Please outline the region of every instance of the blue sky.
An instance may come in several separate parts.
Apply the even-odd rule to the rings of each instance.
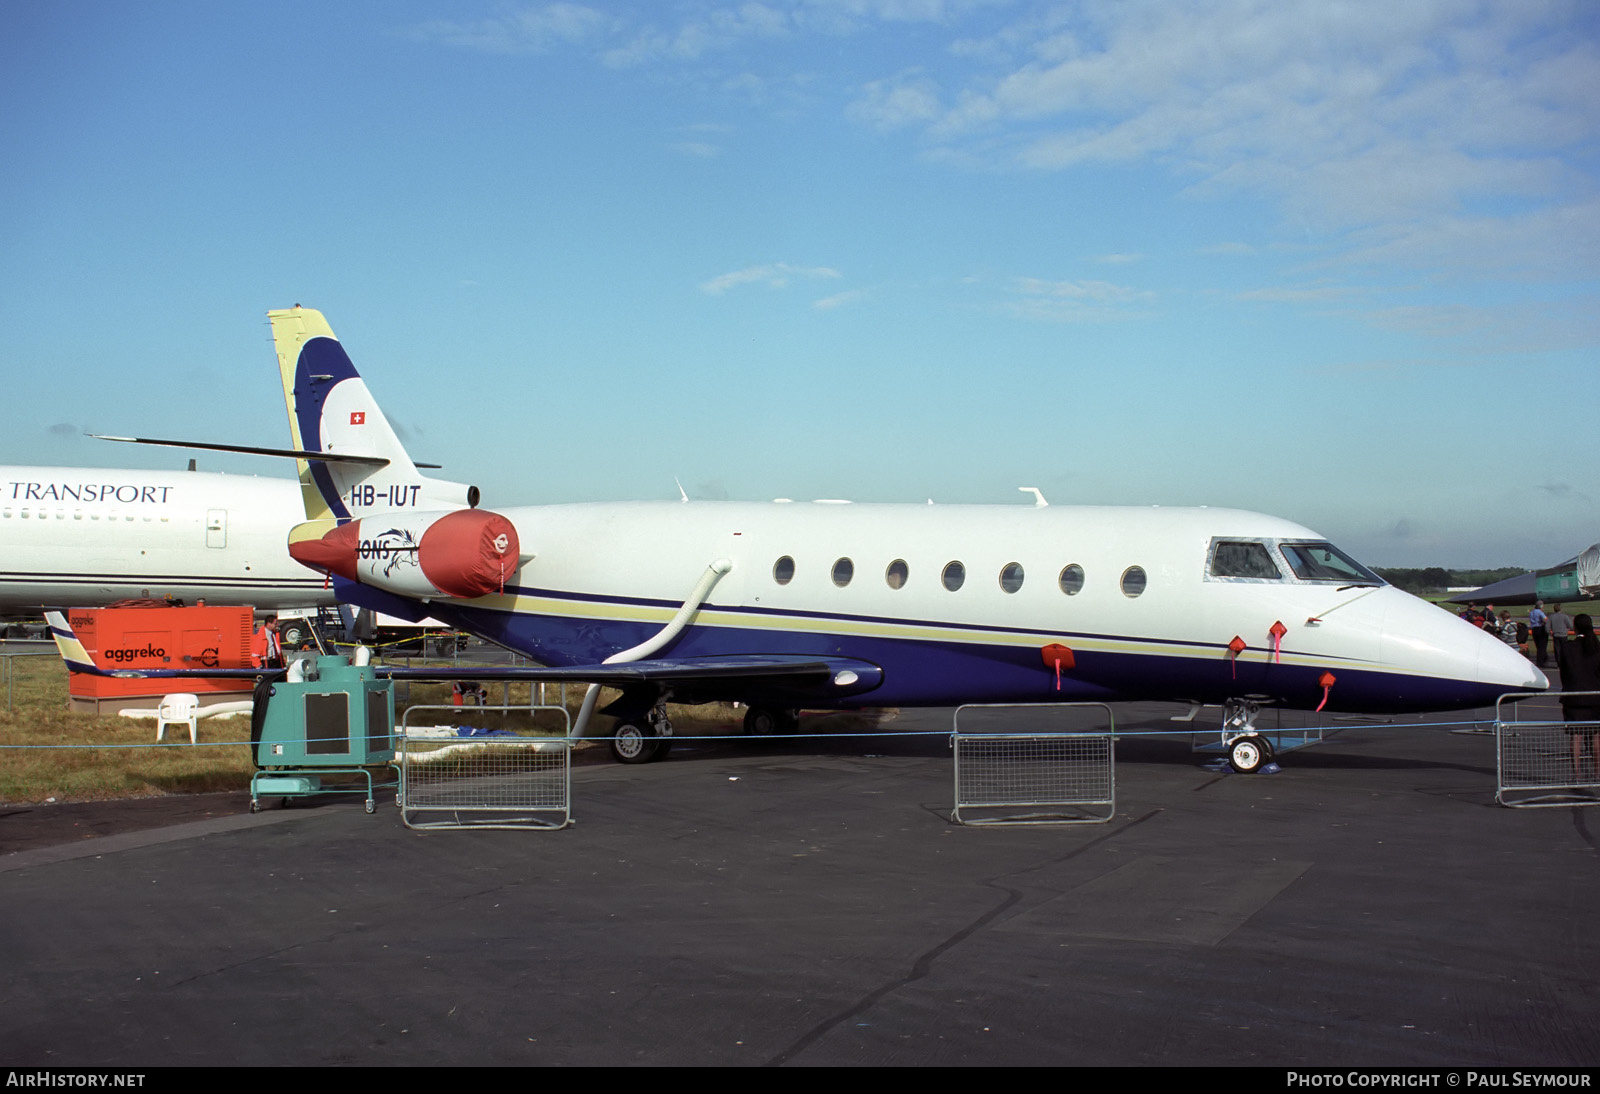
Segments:
[[[417,457],[482,487],[487,505],[676,496],[675,475],[696,498],[1029,502],[1016,486],[1039,486],[1051,502],[1239,506],[1301,520],[1374,565],[1551,565],[1600,537],[1595,391],[1600,377],[1600,10],[1591,3],[1338,2],[1057,3],[996,0],[810,0],[806,2],[142,4],[19,0],[7,6],[8,62],[0,71],[0,312],[10,333],[1,350],[0,462],[180,467],[187,455],[83,439],[85,430],[277,445],[287,438],[264,312],[299,302],[323,310]],[[202,467],[283,475],[273,461],[203,455]]]

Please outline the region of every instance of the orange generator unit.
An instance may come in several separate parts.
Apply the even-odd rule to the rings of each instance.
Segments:
[[[123,669],[158,669],[251,668],[252,610],[249,606],[206,606],[187,607],[143,606],[71,610],[68,621],[97,666],[112,671]],[[72,674],[69,679],[69,711],[110,713],[127,706],[155,706],[166,693],[194,693],[205,703],[250,699],[253,683],[247,678],[119,678]]]

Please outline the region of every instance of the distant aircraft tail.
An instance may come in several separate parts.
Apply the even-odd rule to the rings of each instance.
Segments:
[[[269,312],[294,449],[327,454],[329,460],[297,460],[306,514],[310,520],[340,522],[370,513],[387,513],[399,510],[450,510],[477,506],[477,487],[422,476],[319,310],[296,307]]]
[[[70,672],[106,675],[94,662],[62,613],[58,612],[45,612],[45,618],[50,634]]]

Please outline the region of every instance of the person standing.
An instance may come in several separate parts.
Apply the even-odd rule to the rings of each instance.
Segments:
[[[1587,755],[1593,780],[1600,783],[1600,694],[1562,695],[1563,718],[1568,725],[1566,730],[1572,742],[1574,780],[1583,781],[1583,758]],[[1562,659],[1562,691],[1567,692],[1600,692],[1600,641],[1595,634],[1591,617],[1580,613],[1573,622],[1573,636]]]
[[[1509,610],[1502,610],[1499,615],[1498,634],[1501,640],[1514,649],[1519,648],[1517,625],[1512,619]]]
[[[1548,626],[1548,618],[1542,607],[1542,601],[1536,601],[1529,614],[1528,621],[1529,632],[1536,651],[1536,665],[1542,669],[1546,664],[1549,633]]]
[[[1563,659],[1568,638],[1574,625],[1573,617],[1564,612],[1560,603],[1555,603],[1553,612],[1548,616],[1548,623],[1553,650],[1555,668],[1564,673]]]

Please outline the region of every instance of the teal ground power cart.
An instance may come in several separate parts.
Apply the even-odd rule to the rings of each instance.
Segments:
[[[373,666],[353,664],[342,656],[316,656],[292,662],[286,679],[262,682],[256,687],[252,724],[252,744],[258,769],[251,781],[251,812],[259,811],[262,797],[279,797],[286,800],[320,794],[365,792],[367,813],[375,811],[374,788],[395,784],[386,771],[394,759],[394,682],[378,678]],[[384,780],[374,783],[373,768],[385,773]]]

